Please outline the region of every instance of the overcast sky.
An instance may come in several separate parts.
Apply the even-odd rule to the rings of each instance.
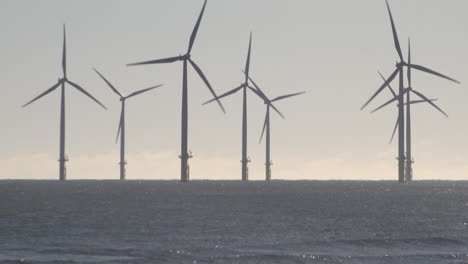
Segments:
[[[71,87],[67,87],[66,127],[66,152],[70,159],[68,165],[68,179],[118,179],[118,147],[115,143],[120,108],[119,99],[91,69],[95,67],[125,94],[164,82],[163,87],[127,102],[127,179],[179,179],[180,123],[182,64],[125,67],[127,63],[179,55],[186,52],[190,34],[203,4],[202,0],[101,1],[3,0],[0,9],[0,59],[0,85],[2,93],[0,100],[0,163],[2,179],[43,178],[58,179],[59,121],[60,94],[58,90],[24,109],[20,106],[51,86],[61,77],[62,23],[67,26],[68,78],[86,89],[108,107],[107,112]],[[253,32],[251,75],[270,97],[305,90],[305,95],[275,104],[287,116],[284,120],[272,113],[273,179],[397,179],[397,144],[388,144],[397,114],[395,106],[371,115],[368,111],[391,98],[386,91],[364,112],[359,108],[381,84],[378,69],[388,76],[393,71],[397,57],[393,42],[388,14],[383,0],[327,1],[294,0],[290,1],[262,0],[209,0],[191,57],[200,65],[218,94],[238,86],[243,80],[241,69],[245,64],[249,33]],[[449,114],[449,120],[426,104],[413,107],[413,150],[415,179],[468,179],[468,122],[467,117],[468,27],[468,0],[390,0],[404,54],[407,54],[407,39],[411,36],[413,61],[454,77],[463,83],[458,85],[422,73],[414,73],[413,87],[433,99]],[[189,70],[189,147],[196,157],[191,160],[191,179],[241,179],[241,92],[222,101],[228,113],[223,114],[216,104],[201,106],[211,95],[194,71]],[[264,103],[252,93],[248,95],[250,179],[264,179],[265,146],[258,143],[265,113]]]

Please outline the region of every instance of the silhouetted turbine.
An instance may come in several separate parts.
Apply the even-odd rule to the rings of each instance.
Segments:
[[[255,82],[250,76],[249,79],[257,90],[255,93],[263,100],[266,106],[266,114],[264,123],[259,143],[261,143],[263,136],[266,131],[266,159],[265,163],[266,169],[266,179],[267,181],[271,180],[271,167],[272,163],[270,153],[271,148],[270,147],[270,107],[274,107],[272,103],[278,101],[295,96],[297,96],[305,93],[306,92],[301,92],[280,96],[270,100]],[[279,112],[278,110],[275,111]]]
[[[144,93],[162,86],[163,85],[159,85],[144,89],[137,91],[125,96],[116,89],[101,73],[94,69],[94,70],[105,82],[111,89],[114,92],[119,96],[121,103],[121,113],[116,142],[117,143],[120,134],[121,143],[120,150],[120,180],[126,180],[126,172],[125,165],[128,163],[125,159],[125,104],[126,100],[137,95]]]
[[[59,174],[59,180],[66,180],[66,169],[65,162],[69,161],[65,153],[65,83],[68,83],[79,91],[83,93],[97,103],[106,110],[107,108],[90,94],[85,90],[77,84],[67,79],[66,62],[66,37],[65,24],[63,27],[63,49],[62,60],[63,78],[59,79],[57,83],[21,107],[25,107],[39,99],[55,90],[61,85],[61,103],[60,134],[60,141]]]
[[[250,65],[251,51],[252,37],[252,33],[250,33],[249,45],[246,64],[244,72],[245,76],[245,80],[240,86],[233,89],[202,104],[205,105],[223,98],[236,93],[242,89],[243,91],[243,104],[242,127],[242,161],[241,159],[242,167],[241,176],[243,181],[248,180],[248,164],[250,160],[247,155],[247,88],[255,92],[255,89],[249,85],[249,75]],[[282,113],[277,112],[282,116]]]
[[[212,95],[216,98],[217,96],[208,80],[200,68],[191,58],[191,51],[200,25],[207,2],[207,0],[205,0],[204,4],[195,26],[190,38],[188,50],[186,54],[173,57],[143,62],[128,64],[127,66],[154,64],[160,64],[171,63],[179,61],[183,61],[183,75],[182,98],[182,109],[181,142],[181,152],[180,156],[181,162],[181,181],[185,182],[189,180],[189,176],[188,171],[189,171],[188,160],[191,156],[188,152],[188,94],[187,87],[188,89],[187,80],[187,62],[189,62],[209,89]],[[220,101],[217,101],[221,109],[225,114],[225,110]]]
[[[406,92],[404,88],[403,71],[404,66],[408,67],[440,77],[458,83],[460,83],[456,80],[425,67],[418,65],[410,63],[405,62],[402,53],[395,25],[391,11],[389,6],[388,1],[386,1],[388,13],[389,13],[392,28],[393,36],[395,47],[399,57],[400,61],[396,65],[396,69],[390,76],[361,108],[361,110],[365,108],[386,86],[394,80],[397,75],[399,75],[399,90],[397,99],[398,101],[398,106],[399,110],[398,114],[399,126],[399,136],[398,159],[399,163],[398,170],[398,176],[399,182],[404,182],[404,174],[405,176],[404,167],[405,158],[404,147],[404,101],[403,94]]]
[[[412,168],[413,159],[412,158],[412,148],[411,125],[411,105],[419,103],[428,103],[440,112],[445,116],[448,117],[446,113],[434,103],[438,99],[429,99],[421,93],[413,89],[412,84],[411,67],[407,67],[408,88],[405,89],[405,93],[407,97],[405,105],[407,106],[406,119],[406,135],[407,139],[406,142],[406,163],[405,180],[410,181],[413,179]],[[392,99],[373,111],[374,112],[379,110],[393,102],[398,100],[395,95],[393,99]],[[411,50],[410,41],[408,41],[408,63],[411,64]],[[411,92],[422,99],[411,101]],[[392,135],[392,140],[399,122],[398,119],[394,131]],[[382,77],[385,81],[383,75]],[[392,88],[389,86],[390,90]]]

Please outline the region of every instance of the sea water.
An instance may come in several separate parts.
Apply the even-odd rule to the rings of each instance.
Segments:
[[[333,181],[281,181],[259,182],[221,181],[194,181],[187,183],[172,181],[0,181],[0,263],[426,263],[468,263],[468,182],[450,182],[428,181],[399,184],[395,182]]]

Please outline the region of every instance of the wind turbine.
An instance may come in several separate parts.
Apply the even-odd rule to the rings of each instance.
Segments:
[[[242,159],[241,161],[242,165],[242,169],[241,173],[243,182],[248,180],[248,164],[250,160],[247,155],[247,88],[255,92],[257,91],[249,85],[249,75],[250,65],[252,37],[252,33],[250,33],[249,45],[246,64],[244,71],[245,79],[243,83],[239,86],[227,92],[204,103],[203,102],[203,106],[216,100],[217,101],[225,97],[236,93],[242,89],[243,91],[243,104],[242,127]],[[273,106],[271,107],[276,111],[283,117],[283,115]]]
[[[181,181],[186,183],[189,179],[189,174],[188,159],[192,157],[188,150],[188,94],[187,71],[187,64],[190,63],[193,68],[198,74],[210,91],[212,95],[216,98],[217,96],[208,80],[198,65],[191,58],[191,53],[196,36],[202,19],[207,2],[207,0],[205,0],[203,7],[190,37],[188,49],[186,54],[173,57],[148,61],[130,64],[126,65],[129,66],[155,64],[162,64],[171,63],[179,61],[183,61],[183,74],[182,97],[182,108],[181,143],[181,152],[180,156],[181,162]],[[220,101],[217,101],[221,109],[225,114],[225,110]]]
[[[270,100],[250,76],[249,79],[257,90],[256,94],[262,99],[263,99],[266,106],[266,114],[264,123],[259,143],[261,143],[263,136],[266,132],[265,140],[266,140],[265,144],[266,148],[266,159],[265,163],[266,169],[266,179],[267,181],[271,180],[271,165],[273,165],[270,154],[270,108],[273,102],[279,101],[288,98],[300,95],[306,92],[301,92],[280,96]]]
[[[406,102],[405,104],[407,108],[406,111],[406,138],[407,136],[406,145],[406,156],[405,179],[407,181],[412,181],[413,177],[412,168],[413,159],[412,161],[412,153],[411,124],[411,105],[421,103],[428,103],[435,108],[445,116],[448,117],[448,115],[439,107],[434,103],[438,99],[429,99],[421,93],[415,90],[412,86],[412,82],[411,67],[407,67],[408,88],[405,89],[406,98]],[[397,100],[398,100],[395,95],[394,98],[389,101],[380,107],[371,112],[378,111],[384,107]],[[408,41],[408,63],[411,64],[411,48],[410,41]],[[420,99],[411,101],[411,92],[421,98]],[[394,131],[392,135],[392,140],[396,129],[398,125],[398,120]],[[391,85],[387,86],[392,90]]]
[[[395,25],[388,1],[386,1],[388,11],[392,28],[394,43],[397,52],[400,60],[396,65],[396,69],[394,71],[390,76],[361,108],[362,111],[385,87],[394,80],[397,75],[399,76],[399,87],[397,101],[398,99],[398,121],[399,119],[398,132],[399,143],[398,150],[398,178],[399,182],[404,182],[405,169],[404,168],[405,157],[404,146],[405,148],[404,139],[404,124],[404,100],[403,96],[406,91],[403,86],[404,86],[403,71],[405,66],[411,68],[437,76],[454,82],[459,83],[459,82],[449,77],[422,66],[405,62],[402,53]]]
[[[61,85],[61,101],[60,134],[60,142],[59,175],[59,180],[66,180],[66,169],[65,162],[69,161],[65,153],[65,83],[67,83],[90,98],[106,110],[107,108],[90,94],[85,90],[77,84],[71,81],[67,78],[66,61],[66,36],[65,25],[63,25],[63,48],[62,61],[63,77],[55,84],[50,88],[45,91],[21,107],[25,107],[39,99],[55,90]]]
[[[116,89],[101,73],[94,69],[94,70],[105,82],[111,89],[114,92],[120,97],[121,105],[121,113],[116,142],[118,141],[120,135],[121,142],[120,149],[120,180],[125,180],[126,176],[126,171],[125,166],[127,163],[125,159],[125,104],[126,100],[137,95],[144,93],[162,86],[163,85],[159,85],[144,89],[137,91],[125,96]]]

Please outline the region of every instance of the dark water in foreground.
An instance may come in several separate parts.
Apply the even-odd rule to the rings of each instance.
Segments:
[[[0,181],[0,263],[104,263],[468,263],[468,182],[416,182],[412,184],[399,184],[391,182],[324,182],[302,181],[244,182],[202,181],[185,184],[168,181],[70,181],[66,182],[48,181]]]

